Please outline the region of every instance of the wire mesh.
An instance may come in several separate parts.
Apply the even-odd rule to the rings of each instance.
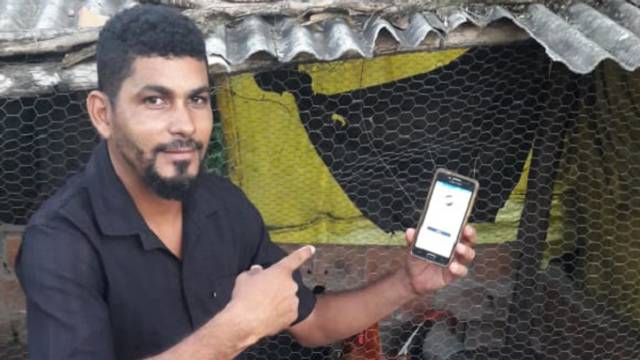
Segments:
[[[473,48],[463,51],[398,55],[371,60],[353,60],[323,64],[291,64],[259,73],[214,78],[215,128],[205,164],[210,171],[232,178],[260,209],[273,239],[290,251],[300,243],[318,243],[319,252],[301,269],[307,285],[319,292],[333,292],[362,286],[396,269],[405,253],[401,231],[416,225],[434,170],[443,167],[476,178],[482,186],[471,219],[479,231],[478,254],[469,276],[442,290],[409,303],[365,331],[341,342],[315,349],[303,348],[285,334],[263,340],[245,352],[249,359],[640,359],[640,220],[640,72],[629,73],[606,61],[588,75],[577,75],[549,59],[536,43],[527,42],[506,46]],[[22,226],[40,203],[85,163],[96,141],[83,104],[86,92],[60,92],[0,100],[0,222]],[[18,329],[25,314],[6,310],[9,296],[0,296],[0,358],[26,358],[25,337]]]

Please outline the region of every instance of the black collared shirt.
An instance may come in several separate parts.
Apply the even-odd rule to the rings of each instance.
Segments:
[[[182,259],[176,258],[146,225],[125,188],[113,170],[105,142],[99,144],[84,171],[73,177],[37,211],[27,226],[17,263],[17,273],[27,296],[28,340],[31,359],[136,359],[162,352],[191,334],[223,308],[229,301],[236,276],[254,264],[269,266],[283,257],[284,252],[271,242],[260,215],[239,189],[224,179],[205,174],[200,175],[183,206],[183,242]],[[315,297],[302,283],[300,274],[294,276],[299,285],[299,321],[308,316],[315,304]]]

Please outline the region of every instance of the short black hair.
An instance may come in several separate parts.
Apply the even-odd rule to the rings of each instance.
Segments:
[[[98,78],[98,89],[107,94],[111,102],[115,104],[121,86],[124,80],[130,75],[132,64],[137,57],[150,57],[154,56],[167,57],[192,57],[207,63],[204,36],[192,20],[170,7],[159,5],[138,5],[118,13],[107,22],[100,32],[98,41],[96,58]]]

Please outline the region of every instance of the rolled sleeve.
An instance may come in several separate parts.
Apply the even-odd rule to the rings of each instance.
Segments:
[[[104,277],[96,251],[84,235],[70,226],[57,226],[29,225],[25,232],[16,267],[18,278],[25,292],[27,300],[27,320],[29,353],[32,359],[115,359],[113,342],[107,304],[104,299],[106,288]]]

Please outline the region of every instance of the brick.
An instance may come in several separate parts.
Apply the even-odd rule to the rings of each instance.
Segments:
[[[368,282],[374,281],[398,269],[404,265],[405,258],[408,254],[408,248],[403,246],[370,246],[367,255],[367,272]],[[394,317],[399,321],[408,321],[419,322],[432,308],[432,294],[427,294],[407,303],[395,312]]]
[[[22,237],[22,233],[18,230],[0,231],[0,358],[7,357],[13,359],[26,359],[26,315],[25,296],[15,276],[15,259],[19,249]]]
[[[5,235],[2,254],[3,254],[6,269],[10,274],[14,274],[15,265],[15,261],[22,239],[22,233],[18,232],[10,232]]]
[[[322,245],[315,245],[317,251],[312,258],[299,268],[301,272],[306,285],[311,288],[315,286],[323,286],[328,291],[332,292],[346,290],[360,287],[366,283],[365,267],[366,261],[366,252],[368,247],[362,246]],[[303,245],[284,245],[283,248],[288,252],[293,251]]]
[[[17,343],[26,344],[26,314],[25,297],[16,279],[7,277],[0,277],[0,347]]]
[[[9,319],[4,317],[2,313],[2,309],[0,306],[0,349],[5,350],[11,344],[15,342],[15,337],[13,329],[13,324]],[[2,353],[0,353],[0,358],[2,358]]]
[[[338,291],[358,288],[375,281],[399,268],[403,264],[404,258],[407,254],[408,248],[400,246],[368,246],[316,245],[317,251],[313,258],[302,266],[300,270],[307,286],[312,287],[318,285],[324,286],[328,291]],[[406,304],[395,313],[394,317],[401,321],[420,321],[432,308],[432,295],[426,295]],[[289,253],[302,246],[288,244],[280,246]]]
[[[26,332],[24,331],[25,325],[24,316],[19,320],[12,321],[10,320],[4,320],[0,319],[0,359],[12,359],[17,360],[24,359],[28,359],[26,343]]]
[[[480,245],[476,247],[476,257],[473,264],[474,271],[476,280],[483,282],[490,281],[509,280],[511,277],[511,250],[508,244],[489,244],[487,245]]]
[[[25,307],[25,297],[23,292],[16,278],[0,278],[0,312],[3,307],[10,312],[17,312],[24,311]]]
[[[374,281],[396,270],[402,266],[405,257],[408,250],[406,247],[396,246],[369,246],[367,249],[367,281],[369,282]]]
[[[366,265],[366,247],[360,246],[348,246],[326,245],[319,248],[312,260],[313,271],[319,284],[325,286],[328,291],[340,291],[353,289],[363,286],[366,282],[365,263]]]
[[[11,318],[0,318],[0,349],[8,346],[25,345],[27,341],[26,326],[26,317],[22,314],[16,314]],[[0,351],[0,358],[2,358],[2,354]]]

